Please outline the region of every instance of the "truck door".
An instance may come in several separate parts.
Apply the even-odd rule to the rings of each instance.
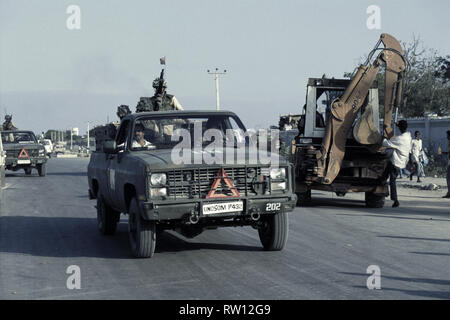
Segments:
[[[116,144],[119,151],[115,154],[110,155],[109,158],[107,172],[107,179],[109,194],[109,202],[114,208],[122,211],[126,208],[122,208],[120,205],[124,203],[123,184],[119,180],[124,176],[122,171],[126,170],[121,168],[121,162],[124,156],[126,156],[127,150],[127,138],[129,134],[130,120],[125,120],[121,125],[118,131],[116,138]]]

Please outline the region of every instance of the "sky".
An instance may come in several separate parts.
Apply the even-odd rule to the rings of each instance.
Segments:
[[[401,41],[410,42],[415,37],[420,37],[425,47],[433,48],[441,55],[450,55],[450,42],[446,35],[450,30],[450,2],[446,0],[418,1],[337,0],[333,1],[271,0],[132,0],[128,1],[110,0],[0,0],[0,115],[13,114],[13,122],[17,127],[38,133],[51,129],[65,130],[75,126],[84,134],[89,121],[90,127],[117,119],[115,113],[119,104],[127,104],[134,111],[139,97],[153,95],[152,81],[162,71],[158,59],[165,55],[168,92],[175,95],[185,109],[196,110],[215,109],[215,77],[207,73],[207,69],[227,70],[226,74],[220,77],[220,109],[234,111],[249,128],[264,128],[278,123],[279,114],[300,113],[305,100],[307,79],[324,75],[339,78],[346,72],[353,71],[378,40],[381,33],[389,33]],[[66,22],[72,15],[66,11],[71,4],[80,7],[80,29],[69,30]],[[380,9],[380,29],[368,29],[367,20],[373,15],[366,10],[373,4]]]

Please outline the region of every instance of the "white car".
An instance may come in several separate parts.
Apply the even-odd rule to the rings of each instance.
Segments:
[[[45,151],[47,156],[51,157],[51,153],[53,152],[53,145],[51,140],[49,139],[43,139],[39,142],[44,145]]]

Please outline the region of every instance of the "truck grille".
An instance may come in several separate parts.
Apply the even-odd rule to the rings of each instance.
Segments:
[[[197,169],[174,170],[167,172],[168,196],[172,199],[195,198],[205,198],[211,190],[213,184],[216,179],[218,174],[222,168],[201,168]],[[257,194],[252,187],[252,183],[253,177],[248,177],[249,170],[257,176],[261,175],[262,172],[265,175],[269,173],[269,168],[253,167],[225,167],[224,170],[241,196],[256,196]],[[229,187],[224,183],[223,179],[216,189],[216,194],[223,194],[232,196],[233,194]]]
[[[7,150],[6,152],[6,156],[10,158],[18,158],[19,155],[21,151],[21,149],[19,150]],[[38,157],[39,155],[39,150],[37,149],[25,149],[30,157]]]

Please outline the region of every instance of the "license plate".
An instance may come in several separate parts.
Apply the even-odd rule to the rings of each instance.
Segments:
[[[228,202],[212,203],[203,205],[203,213],[204,215],[213,214],[225,213],[236,212],[242,212],[243,210],[243,202],[241,201],[236,201],[234,202]]]
[[[31,160],[19,160],[18,159],[17,164],[30,164],[31,162]]]

